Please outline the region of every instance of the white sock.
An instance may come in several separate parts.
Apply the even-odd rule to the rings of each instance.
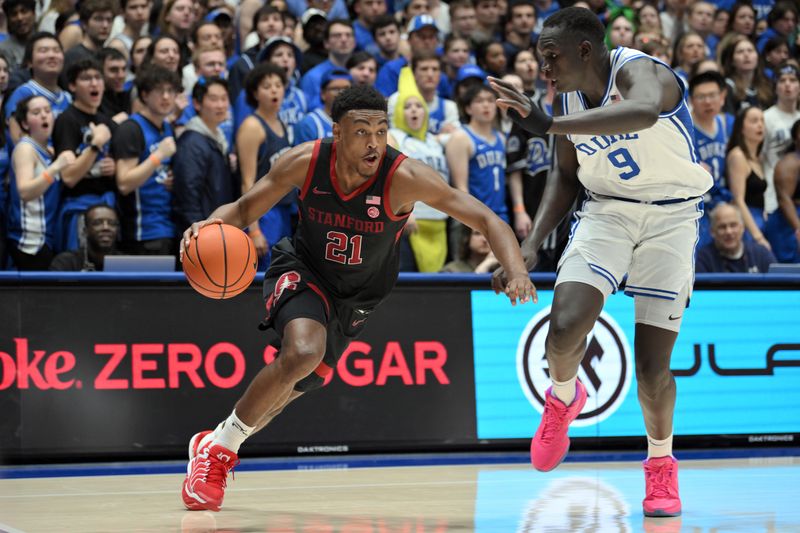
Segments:
[[[672,446],[673,436],[671,433],[666,439],[660,440],[655,439],[648,434],[647,436],[648,448],[648,452],[647,459],[670,456],[672,455]]]
[[[572,378],[563,382],[559,382],[551,378],[552,384],[552,394],[566,405],[569,406],[573,401],[576,395],[576,388],[577,374]]]
[[[252,427],[245,424],[238,418],[234,410],[229,417],[216,428],[213,433],[214,437],[213,444],[217,444],[222,446],[237,454],[241,445],[255,430],[255,426]]]

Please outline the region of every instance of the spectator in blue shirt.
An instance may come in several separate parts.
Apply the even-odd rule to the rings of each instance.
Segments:
[[[58,86],[58,81],[64,65],[64,53],[60,43],[52,33],[40,32],[31,37],[26,46],[23,64],[29,65],[32,73],[32,79],[18,87],[11,95],[5,103],[5,115],[9,117],[8,124],[13,142],[17,142],[22,135],[22,131],[13,115],[18,103],[22,100],[31,96],[44,96],[50,104],[54,119],[69,107],[72,100],[69,94]]]
[[[517,53],[522,50],[535,50],[537,35],[533,31],[536,24],[536,17],[535,6],[533,0],[512,0],[509,4],[507,10],[507,19],[509,22],[505,36],[505,40],[502,44],[508,62]]]
[[[321,2],[312,2],[313,6],[327,11],[328,19],[347,19],[349,15],[345,0],[324,0]],[[286,3],[289,11],[297,17],[301,17],[311,6],[307,0],[287,0]]]
[[[353,29],[354,29],[357,50],[364,50],[374,54],[378,51],[372,32],[373,26],[377,19],[387,13],[387,6],[384,0],[352,0],[352,11],[354,15]]]
[[[375,57],[364,51],[360,51],[353,54],[348,61],[346,66],[352,78],[353,84],[360,85],[374,86],[376,79],[378,67],[377,61]]]
[[[313,68],[304,74],[301,80],[300,87],[307,98],[309,111],[322,106],[322,102],[320,98],[320,82],[327,72],[337,67],[346,68],[347,61],[355,49],[355,40],[353,26],[349,20],[339,19],[329,20],[325,30],[325,43],[329,52],[328,59]]]
[[[554,0],[533,0],[536,7],[536,23],[533,30],[536,35],[540,34],[545,20],[551,15],[560,9],[561,7],[558,1]]]
[[[730,204],[721,203],[711,212],[711,229],[713,242],[700,249],[697,254],[696,263],[696,272],[701,273],[715,272],[720,273],[767,273],[770,264],[776,262],[775,258],[770,250],[764,246],[752,241],[744,241],[744,220],[738,208]]]
[[[379,68],[389,61],[394,60],[400,57],[399,45],[400,43],[400,25],[392,15],[384,14],[376,19],[372,26],[372,34],[375,45],[375,50],[369,51],[373,56],[377,62]]]
[[[308,113],[295,127],[294,145],[298,145],[305,142],[332,136],[332,124],[331,113],[333,101],[340,92],[352,85],[352,78],[346,70],[334,69],[327,73],[321,83],[321,95],[324,106]]]
[[[439,46],[438,29],[434,20],[430,15],[424,14],[413,17],[408,26],[408,41],[411,57],[428,53],[435,52]],[[401,69],[409,64],[409,60],[402,56],[397,59],[388,62],[379,70],[375,86],[387,98],[397,91],[399,77]],[[445,75],[441,74],[440,81],[437,92],[442,97],[450,97],[450,85]]]
[[[768,27],[758,38],[757,45],[758,52],[762,53],[767,42],[774,37],[780,37],[788,43],[791,42],[790,37],[793,33],[797,31],[798,17],[798,11],[796,6],[791,2],[785,1],[781,1],[774,6],[767,17]],[[795,48],[795,44],[792,42],[790,47]]]
[[[287,84],[283,101],[279,114],[280,120],[291,129],[304,117],[308,110],[308,100],[303,91],[299,88],[296,80],[298,79],[297,64],[301,54],[290,38],[283,36],[277,36],[269,39],[258,56],[258,63],[269,62],[284,69],[286,76]],[[235,112],[235,124],[237,129],[245,119],[256,110],[249,105],[244,89],[238,96],[234,104]]]
[[[264,5],[253,15],[252,26],[258,37],[258,43],[242,52],[239,58],[230,68],[228,80],[231,99],[234,103],[244,86],[246,77],[258,62],[258,57],[263,47],[269,39],[282,35],[285,25],[279,11],[271,5]]]
[[[176,149],[172,128],[167,118],[175,107],[176,96],[182,90],[180,77],[176,72],[158,65],[150,65],[137,71],[136,83],[139,102],[143,108],[118,127],[112,139],[112,153],[116,163],[116,178],[121,225],[122,249],[129,253],[140,255],[171,255],[176,251],[177,233],[171,208],[173,179],[170,164]]]

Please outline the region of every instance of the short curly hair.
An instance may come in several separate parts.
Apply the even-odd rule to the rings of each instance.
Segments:
[[[356,85],[343,90],[335,99],[332,106],[331,117],[333,122],[339,122],[346,113],[353,110],[369,110],[382,111],[388,114],[387,99],[377,90],[371,86],[360,86]]]
[[[257,95],[259,86],[266,77],[271,76],[279,77],[285,90],[287,85],[287,79],[285,70],[281,67],[269,62],[262,62],[257,65],[247,76],[245,80],[245,98],[248,105],[254,108],[258,107]]]
[[[148,64],[140,69],[137,73],[134,83],[137,90],[139,99],[144,103],[144,95],[156,89],[160,86],[166,84],[173,88],[177,92],[183,91],[182,82],[180,76],[175,72],[159,65],[153,64]]]

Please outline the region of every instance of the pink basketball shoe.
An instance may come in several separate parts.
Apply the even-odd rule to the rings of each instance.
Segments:
[[[570,442],[568,435],[568,426],[579,415],[587,400],[587,391],[579,380],[576,383],[576,395],[572,403],[568,406],[552,394],[552,388],[547,388],[545,406],[539,427],[531,442],[531,462],[538,471],[550,471],[561,463],[569,450]]]
[[[678,485],[678,462],[671,456],[646,459],[643,464],[646,484],[646,496],[643,502],[644,515],[648,517],[672,517],[681,515],[681,504]]]

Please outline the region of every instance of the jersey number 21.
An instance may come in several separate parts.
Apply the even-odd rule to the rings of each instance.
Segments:
[[[346,234],[335,231],[329,231],[327,234],[328,241],[326,245],[325,254],[326,259],[339,264],[356,265],[362,263],[361,251],[362,235],[355,235],[349,238]]]

